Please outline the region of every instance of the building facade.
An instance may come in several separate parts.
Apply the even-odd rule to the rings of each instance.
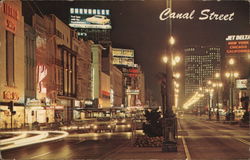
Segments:
[[[25,90],[25,74],[24,70],[25,66],[24,61],[25,54],[24,53],[24,41],[25,43],[24,34],[24,22],[22,14],[22,6],[21,1],[17,0],[18,1],[1,1],[0,4],[0,43],[0,92],[0,128],[19,128],[24,125],[25,121],[24,116]]]
[[[146,98],[145,93],[146,95],[145,90],[145,76],[142,70],[141,71],[138,76],[138,82],[139,80],[138,87],[140,92],[139,93],[139,97],[138,97],[140,101],[142,106],[145,106],[145,96]]]
[[[112,65],[111,83],[111,89],[110,94],[111,106],[117,107],[121,107],[123,103],[123,98],[124,94],[123,89],[123,76],[121,71],[116,67]]]
[[[99,100],[100,95],[101,97],[101,86],[100,82],[101,78],[101,66],[102,66],[101,62],[102,62],[101,58],[103,47],[101,45],[95,44],[91,46],[92,56],[92,70],[91,74],[92,84],[92,98],[94,102],[93,105],[94,108],[98,108]]]

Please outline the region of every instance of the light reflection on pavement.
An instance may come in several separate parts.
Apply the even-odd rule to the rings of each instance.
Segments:
[[[68,136],[68,133],[64,131],[19,131],[17,132],[1,132],[1,134],[14,134],[15,136],[11,138],[1,140],[0,143],[0,150],[2,151],[19,147],[41,143],[57,140],[64,138]],[[53,136],[48,136],[51,134],[53,134]]]
[[[19,148],[7,150],[2,152],[3,158],[10,159],[68,159],[98,159],[104,155],[113,152],[116,148],[120,146],[131,142],[131,138],[132,136],[131,132],[116,132],[114,133],[93,133],[73,134],[69,135],[61,141],[57,141],[45,143],[36,144]],[[140,134],[139,132],[136,134]]]

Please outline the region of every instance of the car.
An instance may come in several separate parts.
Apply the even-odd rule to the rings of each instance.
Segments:
[[[102,25],[110,23],[110,18],[109,20],[106,16],[98,15],[94,15],[94,16],[86,18],[86,21],[93,24],[102,24]]]
[[[100,117],[102,118],[97,118],[97,122],[96,120],[95,122],[91,124],[91,130],[94,132],[114,132],[116,128],[116,124],[110,119],[112,118],[106,117]]]
[[[241,109],[236,109],[234,110],[235,118],[236,120],[240,120],[243,116],[245,112],[245,109],[239,108]]]

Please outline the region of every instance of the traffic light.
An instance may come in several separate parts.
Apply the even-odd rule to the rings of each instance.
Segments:
[[[13,111],[14,103],[13,101],[10,101],[8,108],[10,111],[11,113]]]
[[[15,115],[16,113],[16,111],[13,111],[14,103],[13,101],[10,101],[8,108],[10,110],[11,114],[11,115]]]

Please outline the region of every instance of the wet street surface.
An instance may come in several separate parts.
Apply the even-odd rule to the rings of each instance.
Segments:
[[[32,145],[26,147],[22,147],[2,152],[2,157],[5,159],[95,159],[99,159],[107,154],[112,153],[112,151],[125,144],[130,142],[129,137],[130,139],[131,133],[121,133],[117,134],[107,133],[92,133],[90,134],[86,134],[79,137],[78,135],[74,135],[63,140],[58,141],[54,142]]]
[[[131,132],[117,132],[113,133],[95,133],[71,134],[66,138],[61,140],[38,144],[2,151],[2,157],[5,159],[104,159],[108,157],[110,159],[121,159],[128,158],[133,159],[133,157],[142,157],[142,159],[152,159],[161,154],[166,159],[170,156],[170,153],[156,153],[154,148],[136,148],[132,146],[131,137],[132,136]],[[189,115],[185,115],[183,119],[179,119],[179,139],[181,145],[183,145],[184,149],[178,151],[184,153],[188,159],[250,159],[250,133],[248,128],[242,128],[237,125],[232,125],[214,121],[208,121],[203,118]],[[172,154],[181,154],[177,152]],[[148,151],[146,155],[144,151]]]

